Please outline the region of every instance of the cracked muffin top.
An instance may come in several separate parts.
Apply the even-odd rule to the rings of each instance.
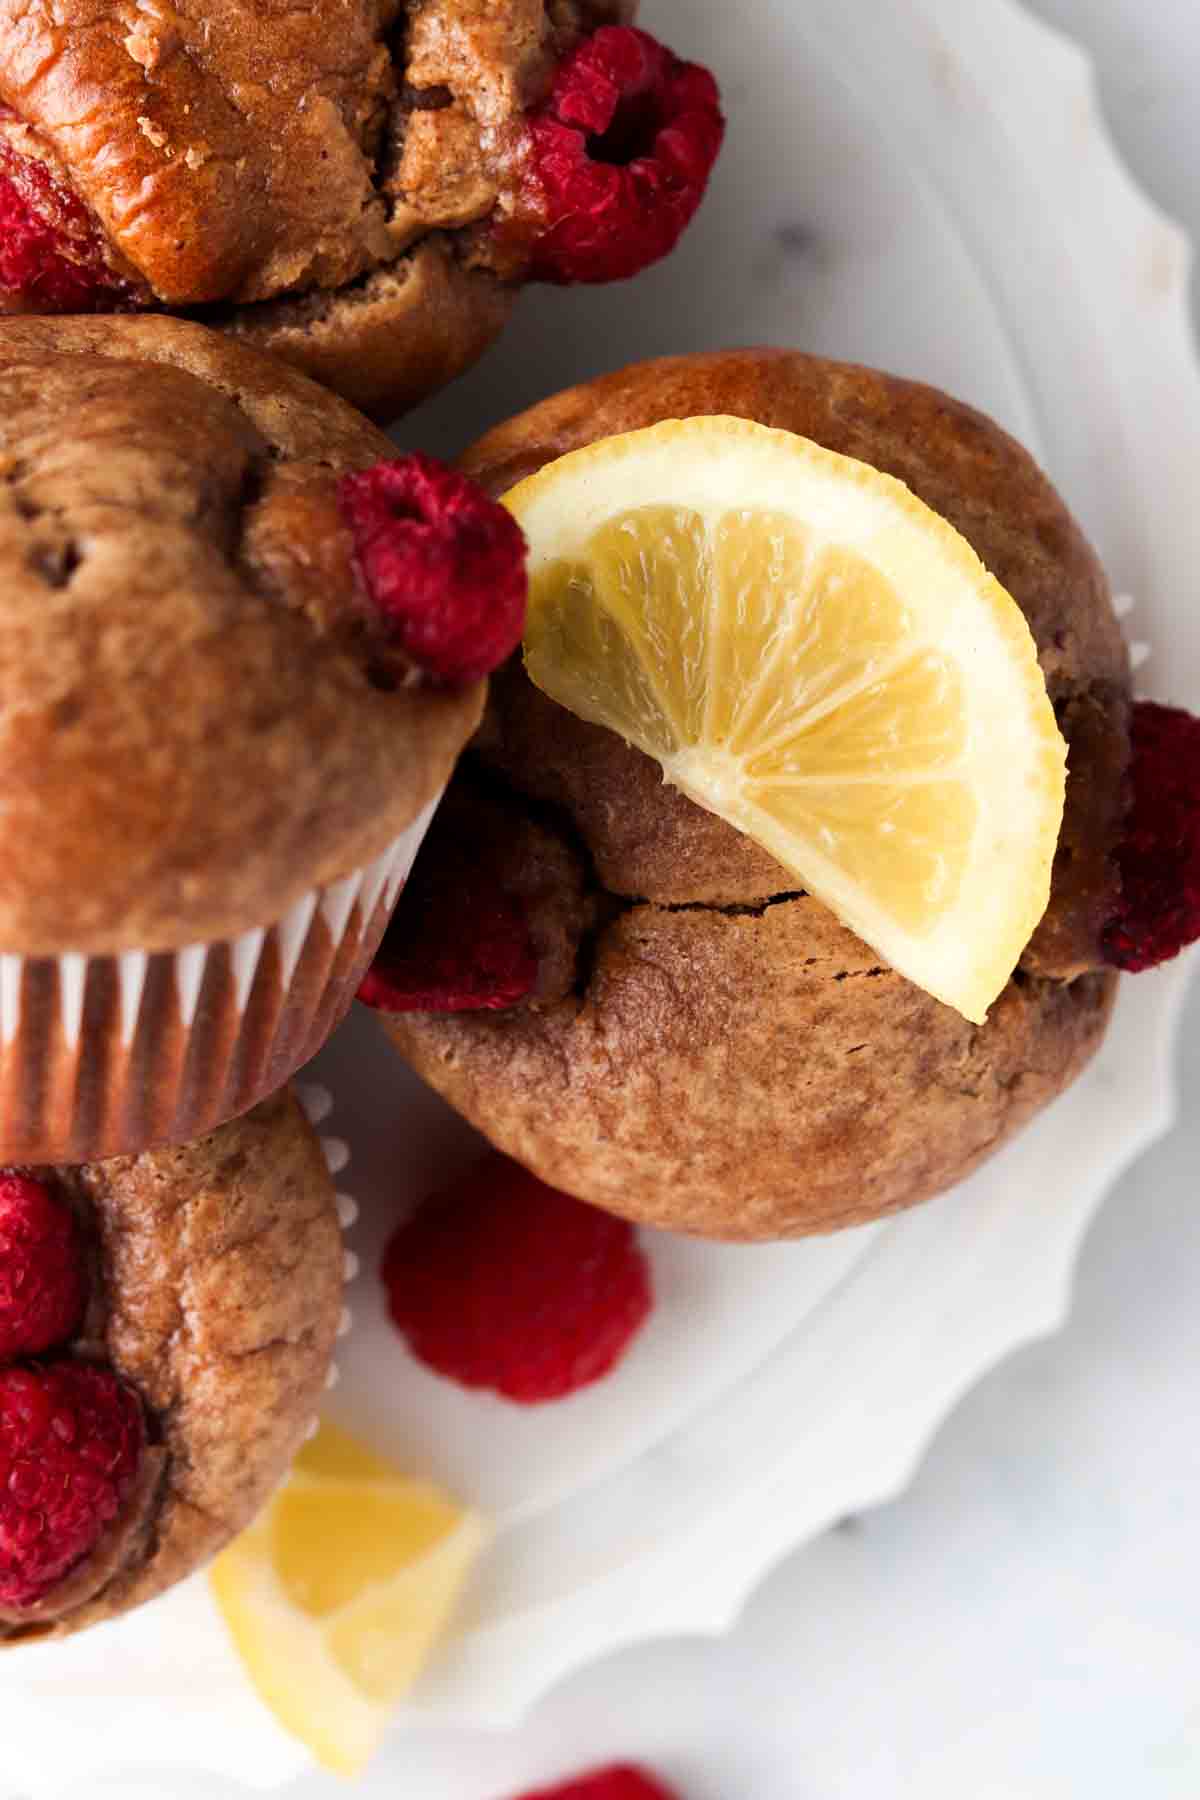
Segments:
[[[358,414],[305,379],[193,324],[154,320],[10,320],[0,325],[0,778],[5,794],[0,944],[28,954],[171,949],[269,923],[306,892],[368,865],[438,794],[482,707],[482,683],[436,680],[391,641],[357,565],[356,540],[339,499],[339,478],[395,454],[392,445]]]
[[[1102,964],[1101,936],[1119,891],[1116,852],[1121,831],[1129,750],[1129,659],[1101,563],[1050,483],[1027,453],[992,421],[937,390],[870,370],[781,350],[749,350],[656,360],[566,391],[489,433],[464,456],[462,468],[490,492],[501,494],[552,459],[590,442],[666,418],[721,413],[792,431],[894,476],[961,533],[1018,605],[1030,626],[1051,701],[1071,752],[1066,805],[1049,907],[1022,960],[1030,971],[1062,978]],[[496,736],[535,776],[539,791],[578,817],[606,887],[666,903],[757,904],[794,884],[764,850],[660,780],[658,769],[608,732],[589,727],[530,689],[524,680],[496,692],[504,720]],[[575,740],[570,756],[550,757],[549,742]]]
[[[5,1329],[0,1396],[0,1644],[64,1635],[128,1610],[182,1579],[246,1524],[271,1492],[316,1414],[341,1311],[342,1253],[332,1187],[317,1140],[286,1090],[234,1123],[190,1145],[73,1167],[0,1172],[0,1328]],[[60,1283],[68,1258],[76,1274],[72,1313],[51,1344],[13,1297]]]
[[[1075,1078],[1102,1040],[1115,985],[1103,941],[1122,889],[1117,859],[1129,796],[1129,664],[1101,566],[1058,495],[1024,450],[989,420],[939,392],[868,370],[765,349],[668,359],[627,369],[551,398],[486,435],[462,463],[490,491],[501,494],[551,460],[597,439],[674,418],[724,413],[794,432],[895,475],[961,532],[1026,616],[1070,757],[1066,804],[1048,910],[984,1026],[974,1025],[896,973],[761,847],[663,781],[659,763],[542,694],[514,660],[493,682],[485,719],[463,760],[364,990],[412,1067],[500,1148],[552,1185],[639,1221],[723,1238],[766,1238],[832,1230],[906,1207],[957,1182]]]
[[[216,301],[253,302],[309,286],[335,288],[396,257],[431,229],[455,229],[520,208],[523,115],[547,90],[556,60],[578,34],[590,9],[567,0],[545,7],[540,0],[341,0],[300,9],[276,0],[232,0],[218,8],[192,0],[159,9],[68,1],[51,12],[13,3],[0,7],[0,97],[8,108],[0,133],[23,156],[39,159],[85,206],[103,234],[106,259],[130,295],[178,307]],[[494,266],[504,261],[502,236],[473,244],[471,253]]]
[[[507,316],[508,287],[531,273],[553,280],[616,278],[666,252],[698,203],[721,137],[715,85],[623,22],[634,8],[624,0],[325,0],[302,9],[273,0],[182,1],[165,8],[67,1],[51,10],[0,0],[0,311],[66,312],[196,308],[328,381],[379,417],[395,412],[473,359]],[[625,196],[624,227],[640,248],[634,257],[569,259],[556,227],[598,210],[595,166],[616,197]],[[622,140],[604,149],[606,126]]]

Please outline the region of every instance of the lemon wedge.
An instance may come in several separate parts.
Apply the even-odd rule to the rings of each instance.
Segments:
[[[616,732],[660,763],[665,779],[762,846],[898,972],[977,1023],[1003,988],[1046,906],[1063,808],[1066,758],[1029,629],[1018,607],[956,531],[895,479],[793,434],[728,417],[696,417],[606,439],[559,458],[505,496],[530,543],[530,601],[524,656],[529,677],[564,708]]]
[[[479,1516],[460,1507],[433,1486],[411,1480],[328,1423],[297,1457],[285,1482],[251,1527],[224,1550],[209,1569],[212,1590],[255,1689],[283,1726],[306,1744],[324,1768],[352,1776],[368,1762],[398,1702],[409,1688],[446,1625],[487,1533]]]

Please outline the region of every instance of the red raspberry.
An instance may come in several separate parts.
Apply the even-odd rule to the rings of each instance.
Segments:
[[[701,202],[726,129],[715,80],[705,67],[682,61],[650,35],[634,27],[607,26],[586,37],[560,67],[549,99],[527,121],[532,163],[546,224],[532,252],[531,275],[556,284],[607,282],[632,276],[671,251]]]
[[[451,895],[449,909],[440,909],[411,882],[373,963],[359,987],[358,998],[372,1008],[392,1013],[502,1010],[518,1003],[531,992],[537,979],[538,961],[527,934],[524,912],[519,903],[502,892],[459,891]]]
[[[393,1236],[385,1251],[382,1272],[392,1318],[419,1360],[468,1388],[488,1388],[525,1405],[561,1398],[603,1377],[615,1367],[652,1308],[651,1276],[631,1226],[547,1186],[515,1162],[493,1153],[424,1205]]]
[[[359,987],[358,998],[370,1007],[393,1013],[424,1011],[444,1013],[503,1009],[514,1005],[534,991],[539,967],[521,901],[496,886],[486,867],[472,860],[465,845],[451,842],[435,826],[414,867],[372,966]]]
[[[678,1796],[651,1775],[630,1763],[606,1767],[559,1785],[520,1796],[517,1800],[678,1800]]]
[[[138,1398],[107,1369],[80,1362],[65,1361],[50,1365],[0,1370],[0,1605],[26,1607],[41,1599],[94,1547],[117,1514],[135,1479],[145,1442],[143,1418]]]
[[[1116,856],[1123,884],[1120,903],[1103,936],[1107,961],[1127,972],[1140,972],[1170,959],[1200,937],[1200,721],[1184,711],[1150,702],[1140,702],[1133,708],[1131,769],[1132,802],[1124,837]]]
[[[472,682],[506,661],[522,638],[527,592],[524,537],[511,515],[470,480],[428,456],[416,452],[343,477],[338,488],[339,506],[354,538],[359,570],[367,591],[392,640],[422,669],[447,682]]]
[[[15,295],[23,308],[40,313],[83,313],[118,309],[129,302],[130,288],[108,266],[104,252],[104,240],[94,219],[75,196],[58,185],[47,166],[37,159],[24,157],[0,134],[0,295]]]
[[[15,1173],[0,1173],[0,1359],[36,1354],[70,1338],[80,1318],[85,1297],[82,1259],[73,1216],[68,1206],[52,1194],[40,1181]]]

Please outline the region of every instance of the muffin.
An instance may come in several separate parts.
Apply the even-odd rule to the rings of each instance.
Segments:
[[[296,9],[256,0],[217,9],[188,0],[164,12],[69,3],[0,20],[0,312],[189,312],[299,367],[378,418],[391,418],[468,367],[502,328],[523,280],[590,281],[624,277],[669,250],[699,202],[723,129],[713,80],[625,23],[634,8],[624,0],[351,0]]]
[[[663,782],[657,762],[549,700],[514,661],[494,682],[489,706],[365,992],[383,1010],[390,1038],[419,1074],[494,1142],[551,1184],[645,1223],[734,1239],[797,1235],[859,1223],[913,1204],[959,1181],[1075,1079],[1103,1039],[1115,988],[1105,938],[1120,903],[1119,846],[1127,800],[1130,707],[1128,661],[1101,567],[1058,495],[1022,448],[985,417],[926,387],[787,351],[742,351],[646,363],[557,396],[487,435],[462,465],[496,494],[573,448],[665,419],[725,413],[791,431],[892,474],[959,530],[1017,603],[1029,625],[1070,760],[1066,804],[1048,908],[985,1025],[974,1025],[896,973],[755,843]],[[462,975],[413,991],[407,945],[436,974],[437,940],[489,974],[475,987]],[[436,922],[450,918],[462,952]]]
[[[341,1309],[342,1253],[332,1186],[316,1137],[286,1091],[197,1143],[103,1162],[0,1171],[0,1615],[0,1644],[59,1637],[127,1611],[182,1579],[246,1524],[270,1494],[310,1426],[324,1386]]]
[[[418,459],[385,461],[393,446],[342,401],[256,352],[185,321],[156,319],[0,321],[0,784],[5,795],[0,883],[0,1157],[30,1162],[83,1161],[198,1135],[273,1091],[323,1043],[349,1003],[459,750],[479,719],[488,655],[503,656],[519,638],[523,588],[519,535],[505,513],[457,478],[437,524],[418,518],[439,478]],[[473,556],[485,567],[479,606],[454,614],[458,639],[430,633]],[[438,552],[421,585],[404,533]]]

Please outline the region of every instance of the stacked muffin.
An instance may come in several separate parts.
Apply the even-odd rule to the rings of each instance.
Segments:
[[[394,448],[344,397],[386,420],[466,367],[500,329],[523,282],[618,279],[669,250],[698,204],[723,131],[713,80],[632,27],[624,0],[351,0],[298,13],[258,0],[214,10],[189,0],[161,15],[68,3],[51,14],[0,17],[0,951],[0,1640],[70,1632],[143,1601],[205,1560],[262,1505],[313,1419],[338,1325],[342,1261],[332,1186],[317,1142],[285,1083],[333,1032],[362,980],[458,754],[482,717],[486,675],[518,645],[526,598],[522,538],[510,517],[462,476]]]
[[[341,1252],[331,1184],[315,1139],[282,1084],[323,1042],[348,1007],[457,754],[481,713],[481,680],[426,681],[357,571],[351,503],[392,446],[344,403],[283,366],[188,322],[158,319],[15,319],[0,328],[0,585],[4,654],[0,741],[7,871],[0,900],[0,1143],[11,1213],[0,1221],[0,1286],[12,1325],[0,1385],[0,1627],[10,1637],[70,1629],[145,1599],[210,1554],[261,1505],[315,1414],[340,1310]],[[22,1319],[45,1284],[52,1327]]]

